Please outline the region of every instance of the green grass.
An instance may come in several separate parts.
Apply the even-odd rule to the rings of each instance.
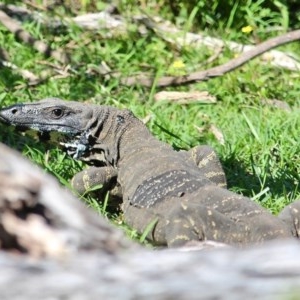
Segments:
[[[124,77],[138,72],[147,71],[156,74],[167,74],[173,62],[179,59],[183,61],[187,71],[195,70],[195,66],[201,66],[212,53],[204,47],[200,49],[186,48],[179,51],[151,32],[144,36],[139,36],[134,25],[128,34],[114,39],[106,39],[102,37],[101,32],[93,33],[72,27],[67,31],[54,33],[28,22],[23,26],[34,36],[50,42],[54,48],[66,47],[71,54],[76,73],[66,78],[52,79],[33,87],[28,86],[19,75],[6,68],[0,69],[0,107],[15,103],[32,101],[50,96],[109,105],[131,109],[140,119],[151,114],[151,118],[147,125],[157,138],[170,144],[177,149],[188,149],[199,144],[210,144],[217,150],[227,175],[229,189],[253,198],[275,214],[285,205],[299,197],[300,152],[299,133],[300,124],[299,111],[300,77],[298,73],[274,68],[255,60],[236,70],[219,78],[182,87],[165,89],[179,91],[204,90],[217,97],[217,104],[205,104],[195,103],[184,105],[167,102],[154,102],[153,95],[160,90],[154,86],[149,89],[138,86],[129,87],[121,85],[117,79],[106,80],[98,75],[85,73],[90,66],[99,66],[103,60],[112,69],[121,72]],[[218,16],[205,30],[207,34],[244,43],[249,43],[258,37],[264,39],[270,36],[269,29],[286,24],[288,17],[283,9],[279,10],[275,8],[269,19],[266,19],[266,7],[245,4],[236,7],[233,3],[226,16],[219,16],[218,1],[213,1],[213,8]],[[0,140],[23,152],[27,157],[58,178],[63,185],[67,185],[70,178],[84,167],[83,163],[71,160],[60,150],[48,146],[36,144],[31,138],[21,137],[1,124]],[[55,63],[52,59],[46,59],[29,46],[16,41],[13,35],[0,25],[0,40],[9,54],[12,63],[38,75],[45,67],[42,62]],[[205,17],[206,25],[211,21],[211,12],[200,9],[204,1],[198,1],[198,6],[191,10],[188,4],[180,8],[177,17],[166,8],[159,10],[163,17],[168,18],[185,30],[200,31],[199,14]],[[94,198],[88,195],[84,201],[98,212],[105,215],[135,239],[143,238],[125,225],[120,214],[110,213]],[[287,103],[292,107],[290,112],[262,104],[265,99],[277,99]],[[255,24],[248,24],[256,27],[256,33],[248,35],[241,32],[241,26],[248,25],[246,21],[251,19],[252,14],[256,15]],[[224,134],[225,144],[221,145],[209,129],[212,123]],[[138,8],[129,1],[121,1],[120,9],[125,15]],[[228,51],[224,51],[212,65],[223,63],[234,56]],[[299,53],[299,42],[279,48],[284,51]],[[157,14],[154,2],[148,8],[148,13]],[[199,132],[196,127],[205,129]],[[68,46],[72,41],[72,49]],[[272,32],[272,37],[278,32]]]

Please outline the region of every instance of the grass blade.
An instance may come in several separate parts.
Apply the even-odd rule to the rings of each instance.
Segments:
[[[261,141],[257,132],[254,126],[250,120],[243,111],[242,113],[243,117],[244,117],[247,124],[251,132],[257,141],[257,142],[261,143]]]

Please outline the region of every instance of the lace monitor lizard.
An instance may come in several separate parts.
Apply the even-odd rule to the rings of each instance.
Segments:
[[[223,170],[215,153],[209,146],[197,147],[189,151],[175,151],[168,145],[156,139],[149,131],[145,125],[128,110],[121,110],[113,107],[80,103],[53,98],[48,98],[35,103],[19,104],[0,110],[0,121],[25,129],[34,129],[44,136],[52,131],[62,133],[66,140],[61,143],[70,156],[87,162],[91,167],[75,175],[73,182],[74,187],[81,192],[91,185],[100,184],[108,185],[117,179],[118,184],[121,188],[123,201],[122,206],[125,222],[142,234],[150,222],[156,221],[154,226],[147,237],[157,244],[173,247],[184,245],[188,241],[212,240],[232,245],[242,246],[253,243],[260,243],[267,240],[278,238],[298,237],[299,233],[300,201],[297,201],[283,209],[279,216],[275,216],[250,199],[227,190]]]

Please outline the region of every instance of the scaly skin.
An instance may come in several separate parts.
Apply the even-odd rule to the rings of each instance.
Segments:
[[[63,145],[73,158],[83,160],[94,166],[88,171],[83,171],[73,179],[73,184],[82,192],[91,184],[105,183],[109,185],[112,180],[116,181],[123,198],[123,208],[125,221],[142,234],[152,221],[154,225],[147,236],[157,244],[172,246],[180,246],[191,240],[212,240],[234,245],[246,245],[252,243],[259,243],[271,239],[298,236],[300,202],[296,202],[285,208],[278,219],[256,203],[247,198],[224,189],[225,183],[224,174],[214,152],[209,148],[196,148],[188,152],[176,152],[168,145],[154,138],[144,124],[128,110],[119,110],[112,107],[78,103],[49,98],[42,101],[30,104],[17,105],[4,109],[0,112],[0,120],[13,125],[38,130],[44,134],[51,131],[61,132],[67,136]]]

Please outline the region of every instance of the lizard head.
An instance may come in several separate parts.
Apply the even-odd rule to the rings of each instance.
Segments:
[[[48,98],[34,103],[18,104],[5,108],[0,111],[0,121],[7,124],[15,126],[19,130],[24,131],[32,129],[32,130],[37,131],[40,139],[46,140],[50,138],[50,133],[62,133],[62,137],[56,137],[58,143],[62,144],[69,154],[75,158],[79,158],[87,152],[91,142],[89,139],[88,123],[92,116],[92,112],[88,105],[81,103],[69,101],[65,101],[55,98]]]
[[[74,135],[80,133],[82,127],[76,115],[76,110],[71,107],[66,105],[65,102],[55,98],[50,98],[34,103],[22,104],[18,104],[5,108],[0,111],[0,120],[5,123],[16,126],[23,130],[30,129],[36,130],[42,132],[49,132],[54,131]]]
[[[38,135],[41,141],[48,141],[55,135],[54,140],[49,141],[63,146],[64,150],[73,158],[83,160],[90,164],[99,164],[103,163],[115,166],[118,160],[121,141],[125,140],[123,136],[130,126],[140,127],[135,125],[139,120],[135,118],[131,112],[127,110],[121,110],[112,107],[99,105],[87,104],[74,101],[67,101],[56,98],[47,98],[34,103],[18,104],[0,110],[0,121],[15,126],[19,129],[25,131],[29,129],[38,131]]]

